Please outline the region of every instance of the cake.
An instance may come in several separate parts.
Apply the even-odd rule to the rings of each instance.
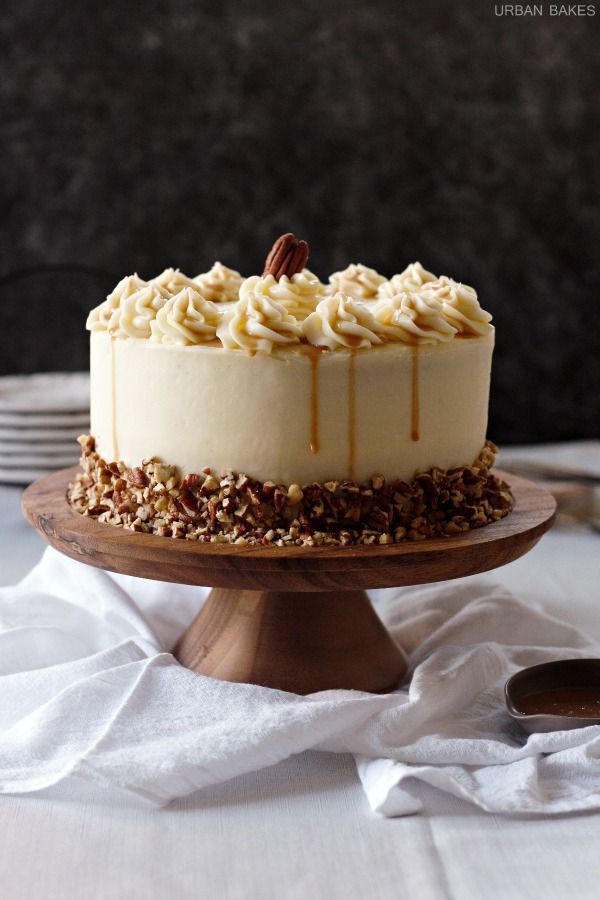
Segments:
[[[132,530],[194,540],[277,545],[384,543],[455,534],[493,522],[510,512],[512,500],[508,487],[491,472],[495,449],[486,436],[494,330],[473,289],[446,276],[438,277],[415,262],[389,279],[362,264],[352,264],[323,282],[307,268],[308,247],[288,233],[275,242],[261,274],[245,278],[218,262],[206,273],[191,278],[172,268],[147,281],[128,275],[90,315],[91,435],[81,437],[83,471],[69,490],[71,503],[82,514]]]

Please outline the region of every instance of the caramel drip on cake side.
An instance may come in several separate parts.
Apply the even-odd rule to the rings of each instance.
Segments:
[[[318,369],[321,352],[317,347],[313,348],[307,348],[306,352],[308,356],[310,365],[310,427],[309,448],[311,453],[315,454],[319,452],[319,374]]]
[[[119,449],[117,432],[116,409],[117,404],[116,389],[116,364],[115,341],[114,335],[110,335],[111,357],[111,376],[112,420],[112,432],[113,454],[113,460],[119,460]]]
[[[356,350],[351,350],[348,363],[348,470],[348,479],[354,481],[355,471],[356,437],[356,377],[355,360]]]
[[[412,346],[412,368],[411,401],[411,440],[417,443],[420,439],[420,415],[419,384],[419,348],[417,343]]]

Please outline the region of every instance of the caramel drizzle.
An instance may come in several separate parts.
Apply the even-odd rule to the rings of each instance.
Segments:
[[[110,338],[111,344],[111,387],[112,409],[112,432],[113,454],[113,460],[119,460],[119,449],[117,433],[116,416],[116,365],[115,342],[115,337],[111,334]]]
[[[420,419],[419,396],[419,348],[417,343],[412,346],[412,375],[411,398],[411,440],[415,442],[420,441]]]
[[[354,480],[355,476],[356,444],[356,372],[355,363],[356,351],[352,350],[349,357],[348,370],[348,393],[347,397],[348,407],[347,445],[348,451],[348,480]],[[311,453],[318,453],[320,448],[319,435],[319,376],[318,369],[320,357],[320,352],[318,348],[312,347],[305,350],[308,356],[310,365],[310,431],[309,448]],[[416,343],[412,348],[411,411],[411,440],[417,443],[420,439],[420,402],[419,379],[419,347]]]
[[[310,433],[309,448],[311,453],[315,454],[319,452],[319,406],[318,389],[319,387],[318,368],[320,357],[320,351],[316,348],[310,348],[308,353],[311,371],[310,396]]]
[[[356,437],[356,384],[355,355],[356,351],[352,350],[350,353],[348,369],[348,454],[348,479],[354,481],[355,471]]]

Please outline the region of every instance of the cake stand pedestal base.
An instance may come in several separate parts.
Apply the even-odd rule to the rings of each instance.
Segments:
[[[201,611],[179,640],[173,652],[181,663],[198,673],[233,682],[248,682],[301,694],[309,694],[327,687],[379,692],[391,690],[402,682],[407,670],[405,655],[392,639],[377,615],[364,591],[287,592],[238,590],[214,588]]]

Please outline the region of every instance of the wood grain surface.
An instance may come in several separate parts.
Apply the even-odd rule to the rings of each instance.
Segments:
[[[198,673],[228,681],[257,684],[299,694],[307,694],[335,688],[380,692],[391,690],[403,681],[407,671],[406,657],[400,647],[394,642],[376,613],[365,591],[292,592],[234,590],[215,587],[195,620],[183,634],[173,651],[180,662]]]
[[[324,590],[380,588],[439,581],[486,571],[511,562],[531,549],[553,523],[556,503],[548,492],[521,478],[496,473],[508,480],[516,500],[514,509],[505,519],[459,536],[388,545],[309,547],[239,546],[228,544],[208,544],[136,533],[87,518],[73,511],[66,499],[67,486],[79,471],[76,466],[42,478],[28,487],[23,494],[22,506],[25,517],[51,545],[71,558],[111,571],[170,582],[254,590],[320,591]]]

